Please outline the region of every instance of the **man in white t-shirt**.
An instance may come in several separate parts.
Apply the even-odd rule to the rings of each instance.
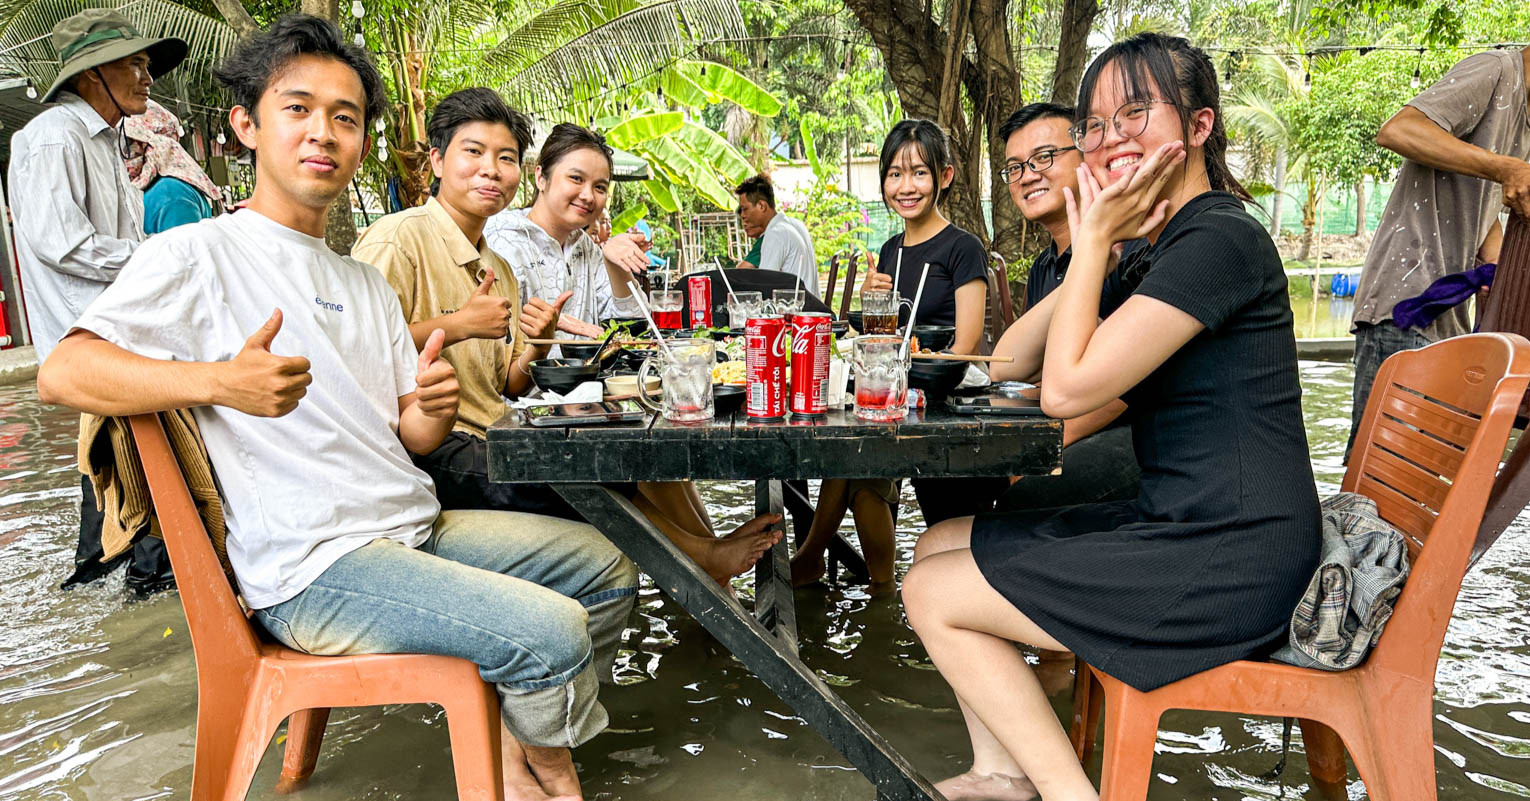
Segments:
[[[786,272],[798,276],[806,290],[815,296],[820,295],[817,262],[810,234],[803,222],[777,211],[773,185],[766,176],[757,175],[742,182],[735,191],[739,199],[738,213],[748,236],[760,239],[759,264],[754,264],[746,259],[736,264],[738,268],[757,268]]]
[[[636,591],[636,568],[588,525],[517,512],[440,511],[430,480],[409,458],[435,449],[455,424],[459,389],[451,364],[439,358],[444,332],[436,331],[418,353],[397,302],[380,271],[329,251],[322,239],[329,205],[347,186],[369,147],[367,132],[387,102],[381,77],[365,52],[349,44],[337,27],[316,17],[290,15],[240,45],[215,74],[236,100],[230,121],[242,143],[257,154],[256,190],[245,210],[163,233],[139,247],[118,280],[91,305],[39,371],[42,399],[104,416],[193,408],[225,498],[229,554],[242,595],[261,625],[289,647],[316,654],[383,652],[436,653],[471,659],[501,692],[507,798],[578,795],[578,782],[568,750],[603,730],[608,718],[596,699],[596,674],[606,674]]]

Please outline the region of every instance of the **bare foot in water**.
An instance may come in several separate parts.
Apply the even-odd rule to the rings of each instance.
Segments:
[[[559,800],[583,798],[578,778],[573,763],[570,750],[566,748],[528,746],[524,746],[527,763],[540,786],[551,797]]]
[[[982,774],[969,771],[937,783],[935,787],[950,801],[1029,801],[1038,797],[1038,793],[1032,782],[1025,776],[1018,777],[999,774]]]
[[[810,556],[800,552],[791,559],[791,579],[793,587],[804,587],[822,581],[826,573],[826,563],[825,558],[821,553],[816,556]]]
[[[743,573],[753,567],[764,554],[780,540],[781,532],[766,529],[782,519],[777,515],[762,515],[747,522],[730,534],[708,541],[705,546],[707,551],[697,563],[715,580],[726,587],[729,579]]]
[[[519,742],[505,729],[501,729],[503,784],[505,801],[549,801],[550,797],[543,789],[528,765],[526,755]]]

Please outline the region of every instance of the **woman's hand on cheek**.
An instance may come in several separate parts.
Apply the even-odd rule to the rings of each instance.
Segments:
[[[1071,192],[1067,192],[1070,223],[1076,241],[1092,239],[1103,244],[1113,244],[1143,237],[1163,223],[1170,201],[1159,199],[1172,173],[1172,168],[1184,160],[1183,143],[1176,141],[1163,146],[1111,185],[1102,187],[1088,167],[1083,165],[1078,168],[1078,195],[1076,201]]]

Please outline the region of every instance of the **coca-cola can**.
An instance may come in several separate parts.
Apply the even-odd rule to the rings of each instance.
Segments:
[[[693,328],[712,327],[712,311],[710,278],[706,276],[690,276],[687,283],[689,310],[688,327]]]
[[[791,316],[792,343],[791,347],[789,409],[795,417],[817,417],[825,415],[832,335],[830,314],[815,312],[798,312]]]
[[[745,334],[746,350],[746,394],[745,413],[748,418],[758,420],[783,420],[786,409],[786,390],[787,370],[786,343],[787,325],[785,319],[777,314],[750,318],[747,322]]]

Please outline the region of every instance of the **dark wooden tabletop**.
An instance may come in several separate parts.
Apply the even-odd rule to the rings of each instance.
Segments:
[[[838,478],[880,478],[1039,475],[1054,472],[1061,464],[1062,422],[1043,417],[956,415],[944,410],[928,409],[895,424],[859,421],[850,410],[831,410],[824,418],[763,423],[749,420],[740,413],[704,423],[676,423],[654,418],[631,424],[539,429],[521,423],[519,413],[513,410],[488,429],[489,477],[498,482],[584,482]]]

